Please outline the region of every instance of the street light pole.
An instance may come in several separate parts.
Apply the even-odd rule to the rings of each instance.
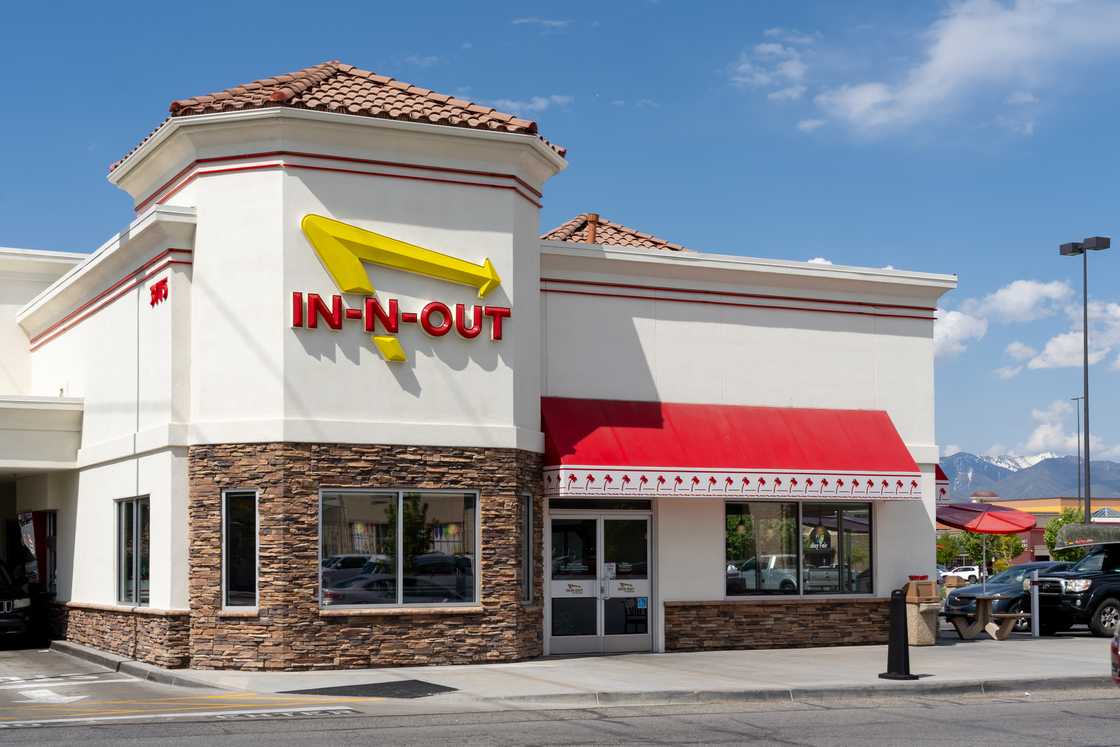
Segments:
[[[1087,261],[1088,251],[1098,251],[1110,248],[1110,237],[1096,236],[1087,238],[1080,242],[1073,242],[1060,245],[1059,249],[1061,256],[1075,256],[1079,254],[1083,256],[1083,399],[1084,415],[1083,419],[1084,435],[1084,472],[1085,476],[1084,485],[1085,523],[1092,523],[1091,494],[1091,475],[1089,407],[1089,386],[1088,301],[1087,286],[1088,276]]]
[[[1077,497],[1079,507],[1082,503],[1082,468],[1081,445],[1080,404],[1075,409],[1077,425],[1076,434],[1077,432]],[[1084,397],[1072,397],[1071,400],[1080,403],[1083,398]]]

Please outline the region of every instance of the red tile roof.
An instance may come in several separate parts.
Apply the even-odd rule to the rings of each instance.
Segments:
[[[542,240],[560,241],[673,251],[690,251],[683,246],[637,230],[603,219],[594,213],[583,213],[541,235]]]
[[[171,118],[193,115],[277,107],[298,108],[355,115],[537,136],[562,156],[567,152],[563,147],[550,143],[539,135],[536,122],[500,112],[492,108],[436,92],[336,61],[328,61],[305,69],[243,84],[219,92],[172,101],[169,108]],[[110,172],[149,139],[151,134],[135,148],[110,167]]]

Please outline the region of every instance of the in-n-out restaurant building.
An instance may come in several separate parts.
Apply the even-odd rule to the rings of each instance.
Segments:
[[[163,665],[202,668],[283,669],[500,661],[560,653],[781,647],[884,641],[889,591],[934,565],[935,447],[932,314],[955,277],[699,253],[587,213],[541,235],[538,222],[544,184],[566,166],[564,150],[541,137],[534,123],[335,62],[208,95],[172,102],[170,118],[112,168],[108,179],[135,199],[135,220],[91,254],[0,250],[0,506],[7,563],[53,595],[51,618],[60,637]]]

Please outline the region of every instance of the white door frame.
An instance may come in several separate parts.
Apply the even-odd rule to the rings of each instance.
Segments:
[[[657,546],[655,516],[651,506],[651,510],[605,509],[550,509],[546,498],[543,525],[544,555],[543,602],[544,606],[542,639],[544,655],[552,655],[552,598],[551,594],[552,572],[551,564],[552,560],[551,523],[553,518],[596,519],[596,579],[592,581],[598,598],[599,585],[602,581],[603,553],[603,520],[626,519],[645,519],[647,523],[647,553],[649,592],[647,616],[647,629],[648,647],[641,650],[652,652],[656,649],[657,632],[660,616],[655,612],[658,608],[658,592],[656,550]],[[603,630],[603,605],[601,599],[597,605],[597,631]],[[611,650],[606,644],[608,638],[622,637],[596,634],[603,653]]]

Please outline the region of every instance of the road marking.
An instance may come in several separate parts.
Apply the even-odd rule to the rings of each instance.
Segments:
[[[76,696],[64,696],[45,688],[37,689],[22,690],[18,691],[26,700],[22,702],[41,704],[69,704],[89,697],[84,695]]]
[[[167,719],[197,717],[217,717],[228,718],[232,716],[269,716],[277,718],[298,718],[304,716],[339,715],[349,715],[360,713],[352,708],[333,706],[312,706],[307,708],[235,710],[223,711],[167,713],[148,713],[123,716],[75,717],[18,721],[0,723],[0,729],[33,727],[59,723],[98,722],[145,719]]]
[[[52,681],[50,680],[36,680],[21,682],[22,683],[0,685],[0,690],[8,690],[26,688],[30,686],[47,686],[54,687],[78,685],[92,686],[106,684],[112,684],[124,682],[137,682],[136,678],[124,675],[111,679],[83,680]]]

